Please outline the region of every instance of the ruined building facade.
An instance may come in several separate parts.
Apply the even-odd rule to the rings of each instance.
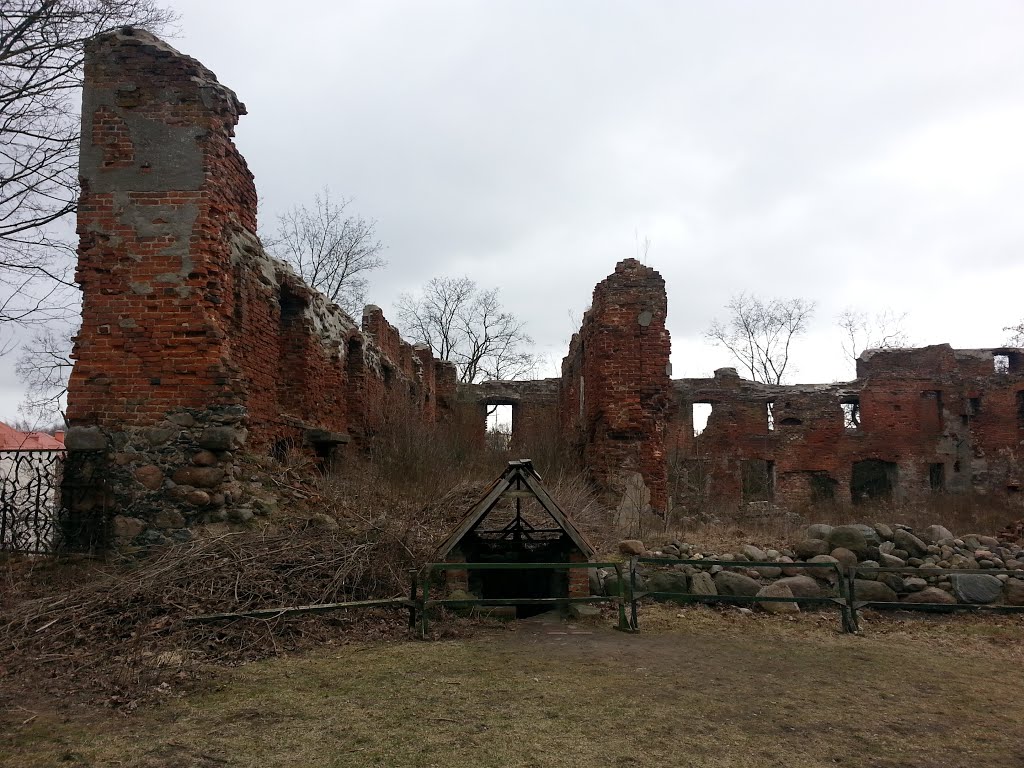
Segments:
[[[256,193],[252,176],[231,138],[244,106],[204,66],[144,32],[125,30],[96,38],[86,49],[80,175],[78,280],[83,294],[83,323],[75,342],[69,394],[65,495],[83,516],[99,508],[117,513],[119,537],[144,543],[173,537],[198,522],[251,516],[255,504],[239,463],[241,456],[278,454],[293,448],[327,458],[348,442],[360,443],[391,418],[449,425],[483,444],[486,408],[499,403],[513,406],[513,451],[553,441],[578,454],[598,490],[625,520],[648,507],[658,513],[680,504],[765,502],[788,506],[885,498],[913,499],[940,492],[1015,496],[1022,481],[1018,451],[1024,428],[1024,353],[1016,349],[954,350],[947,346],[865,353],[852,383],[808,386],[766,386],[742,379],[728,368],[709,379],[671,380],[666,285],[657,271],[628,258],[598,286],[556,379],[456,386],[455,369],[423,348],[407,344],[376,307],[367,307],[359,324],[265,253],[256,234]],[[712,407],[706,429],[694,435],[694,406]]]
[[[349,440],[358,440],[396,416],[434,422],[445,419],[455,396],[455,368],[433,358],[429,349],[406,344],[377,307],[367,307],[359,325],[303,282],[286,264],[268,257],[255,233],[257,200],[253,178],[231,138],[244,106],[208,69],[143,31],[124,30],[93,39],[86,48],[80,168],[82,191],[78,210],[79,260],[76,276],[83,296],[83,323],[74,343],[75,366],[69,383],[66,494],[83,514],[98,506],[118,511],[121,538],[159,539],[194,523],[253,513],[237,461],[238,453],[282,453],[293,447],[327,457]]]

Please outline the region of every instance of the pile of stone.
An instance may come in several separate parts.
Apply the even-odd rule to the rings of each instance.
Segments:
[[[641,565],[636,576],[638,592],[679,592],[706,596],[731,595],[784,598],[839,596],[837,565],[844,572],[856,568],[855,593],[858,601],[949,604],[1000,604],[1024,606],[1024,548],[1020,543],[974,534],[958,537],[939,524],[916,531],[907,525],[834,525],[816,524],[808,527],[793,548],[764,549],[748,544],[733,552],[715,553],[699,551],[697,547],[677,540],[649,552],[640,540],[625,540],[618,546],[624,555],[644,555],[669,559],[723,561],[737,565]],[[614,572],[594,569],[591,573],[591,590],[596,594],[618,595],[623,588]],[[796,602],[757,603],[760,608],[775,613],[800,611]],[[1014,572],[993,574],[949,573],[945,570],[983,570]],[[902,573],[873,571],[877,567],[913,569]],[[797,567],[796,563],[821,564],[820,568]],[[743,563],[766,563],[770,565],[747,565]]]

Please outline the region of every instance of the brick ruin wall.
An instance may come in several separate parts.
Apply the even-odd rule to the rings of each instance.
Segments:
[[[670,337],[666,328],[667,296],[662,275],[632,258],[617,264],[615,272],[595,287],[591,306],[585,314],[579,332],[574,335],[559,378],[533,382],[493,382],[459,387],[460,408],[475,414],[472,420],[482,441],[484,406],[491,404],[513,405],[513,451],[543,445],[550,430],[557,425],[556,440],[577,452],[605,502],[617,507],[623,516],[634,517],[648,507],[663,511],[668,505],[666,439],[675,405],[670,377]]]
[[[237,463],[238,453],[280,453],[292,446],[325,457],[349,440],[360,442],[396,413],[432,423],[447,418],[455,398],[455,368],[432,357],[429,349],[406,344],[377,307],[367,306],[360,325],[306,284],[285,264],[268,256],[255,233],[257,200],[253,177],[231,139],[244,106],[205,67],[143,31],[124,30],[94,39],[86,47],[80,168],[82,189],[78,212],[79,260],[76,276],[83,296],[83,324],[74,342],[75,366],[68,386],[69,458],[64,491],[83,517],[99,506],[117,510],[119,536],[150,543],[183,533],[193,523],[251,515],[251,503]]]
[[[796,507],[817,503],[856,503],[877,500],[918,501],[938,493],[976,494],[1018,501],[1022,478],[1019,450],[1024,428],[1024,357],[1018,349],[957,350],[945,344],[914,349],[868,351],[858,360],[856,381],[828,385],[768,386],[741,379],[732,369],[719,370],[713,379],[685,379],[674,382],[677,407],[670,448],[680,500],[761,501]],[[694,403],[709,404],[711,411],[705,429],[695,437],[693,426]]]
[[[559,379],[459,386],[459,408],[477,413],[473,422],[483,434],[482,405],[499,402],[513,405],[513,449],[541,443],[534,431],[535,416],[520,423],[520,414],[541,414],[540,423],[559,423],[559,440],[575,449],[606,503],[618,509],[617,525],[625,531],[646,507],[660,513],[675,507],[687,513],[746,504],[750,511],[889,500],[920,501],[941,494],[975,494],[1020,504],[1024,479],[1019,453],[1024,430],[1024,351],[1013,348],[955,350],[944,344],[915,349],[870,350],[860,357],[854,382],[816,385],[773,386],[742,379],[732,367],[718,370],[713,378],[670,380],[670,338],[665,326],[667,303],[664,281],[655,271],[630,258],[595,288],[593,303],[571,343]],[[695,435],[694,405],[711,409],[705,428]]]
[[[184,536],[192,523],[245,518],[260,508],[238,465],[241,455],[279,453],[291,446],[326,457],[346,442],[364,443],[390,417],[444,423],[484,445],[486,408],[500,404],[514,407],[513,454],[524,455],[542,446],[575,451],[624,530],[641,512],[751,502],[789,506],[879,498],[918,499],[938,492],[988,494],[1020,499],[1019,447],[1024,423],[1024,352],[1016,349],[954,350],[947,345],[865,353],[852,383],[771,387],[742,379],[728,368],[709,379],[671,380],[666,289],[659,273],[630,258],[600,283],[562,365],[560,378],[457,386],[454,367],[405,342],[377,307],[368,306],[359,324],[302,282],[288,266],[267,256],[256,234],[254,180],[231,138],[245,106],[202,65],[144,32],[126,30],[97,38],[87,45],[83,99],[78,281],[83,292],[83,325],[75,341],[69,396],[65,497],[84,520],[98,507],[116,510],[121,540],[148,543]],[[694,404],[712,407],[706,429],[694,436]]]

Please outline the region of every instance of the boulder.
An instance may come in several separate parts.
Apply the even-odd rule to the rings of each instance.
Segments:
[[[245,430],[221,426],[211,426],[204,429],[198,441],[200,447],[212,451],[231,451],[242,447],[247,439],[247,434]]]
[[[647,580],[647,592],[676,593],[688,594],[689,590],[688,580],[686,574],[678,571],[657,571],[649,576]],[[656,601],[672,601],[676,599],[668,596],[653,596]],[[677,602],[686,602],[681,599]]]
[[[926,587],[919,591],[908,593],[901,602],[915,604],[927,603],[944,604],[956,604],[956,598],[949,593],[936,587]]]
[[[722,571],[715,575],[714,579],[717,590],[717,594],[721,595],[742,596],[755,596],[761,587],[757,581],[741,574],[728,571]]]
[[[204,467],[188,466],[176,470],[172,477],[174,483],[200,488],[213,488],[219,485],[226,475],[222,469],[215,467]]]
[[[905,589],[909,592],[913,592],[920,591],[927,588],[928,584],[926,580],[922,578],[913,576],[904,579],[904,583]]]
[[[831,551],[830,556],[836,560],[844,568],[856,566],[858,561],[857,555],[850,550],[843,547],[838,547]]]
[[[953,574],[951,578],[953,593],[959,602],[975,604],[988,604],[997,601],[1002,593],[1002,582],[994,576],[983,574]]]
[[[179,426],[188,428],[195,425],[195,418],[190,414],[186,412],[168,414],[166,417],[167,421]]]
[[[1016,606],[1024,606],[1024,580],[1012,578],[1006,581],[1004,585],[1004,597],[1006,604]]]
[[[601,575],[597,568],[590,568],[588,571],[588,580],[590,592],[591,595],[603,595]]]
[[[210,495],[204,491],[196,489],[187,493],[185,497],[185,501],[194,506],[200,507],[208,505],[210,502]]]
[[[807,560],[818,555],[826,555],[832,550],[827,541],[820,539],[805,539],[795,545],[794,550],[798,559]]]
[[[833,526],[825,524],[814,524],[807,527],[804,534],[806,539],[814,539],[827,540]]]
[[[892,540],[893,536],[893,531],[891,527],[883,523],[874,523],[873,528],[883,542],[888,542]]]
[[[806,597],[810,598],[823,596],[824,593],[816,580],[806,575],[798,575],[780,579],[774,584],[783,586],[790,590],[791,594],[795,597]]]
[[[880,555],[880,564],[884,567],[893,567],[900,568],[906,565],[905,561],[900,558],[890,554],[882,553]]]
[[[626,585],[621,581],[616,573],[612,572],[605,576],[603,583],[603,593],[608,596],[612,597],[622,595],[628,592],[628,582]]]
[[[873,526],[864,524],[854,524],[849,527],[857,529],[864,535],[869,547],[873,546],[876,547],[880,545],[883,540],[879,534]]]
[[[868,547],[868,542],[863,531],[857,526],[850,525],[846,526],[840,526],[833,528],[829,535],[827,540],[831,549],[842,548],[848,549],[858,555],[862,555]]]
[[[905,593],[907,590],[903,579],[898,573],[878,573],[878,581],[884,584],[899,594]]]
[[[929,526],[922,531],[920,535],[921,540],[929,544],[936,544],[941,541],[954,539],[953,533],[943,526],[937,524]]]
[[[802,575],[802,569],[788,566],[793,563],[792,558],[785,556],[781,556],[778,561],[783,575],[789,577]]]
[[[164,475],[161,469],[154,465],[146,465],[136,469],[133,473],[133,477],[142,485],[149,490],[156,490],[160,488],[163,483]]]
[[[115,515],[112,521],[112,532],[114,536],[119,542],[124,543],[129,542],[141,533],[146,527],[144,522],[137,518],[127,516]]]
[[[756,562],[767,562],[767,554],[762,550],[752,545],[746,544],[741,547],[741,552],[749,561]]]
[[[862,579],[873,580],[877,580],[880,574],[876,571],[871,569],[879,567],[879,563],[871,560],[864,560],[857,569],[857,577]]]
[[[800,609],[798,604],[794,602],[761,602],[757,604],[759,608],[769,613],[778,614],[800,613]],[[757,597],[783,598],[793,599],[794,595],[788,586],[780,584],[777,582],[762,587],[756,594]]]
[[[65,448],[69,451],[99,451],[106,450],[108,442],[106,437],[99,427],[94,426],[88,427],[77,426],[69,428],[66,432],[64,440]]]
[[[194,465],[208,467],[217,465],[218,460],[215,454],[208,450],[201,450],[193,455],[191,460]]]
[[[647,551],[642,541],[636,540],[624,540],[619,542],[618,547],[619,552],[628,556],[641,556]]]
[[[900,529],[894,532],[894,536],[893,540],[898,549],[904,550],[914,557],[922,557],[927,554],[927,544],[917,537],[908,531]]]
[[[152,522],[155,527],[163,529],[172,529],[185,527],[186,521],[182,514],[176,510],[171,509],[169,510],[164,510],[158,513],[152,518]]]
[[[861,579],[854,579],[854,593],[857,601],[880,602],[898,602],[898,595],[894,590],[881,581]]]
[[[811,568],[807,569],[808,575],[818,579],[824,580],[834,584],[838,579],[838,575],[834,567],[823,567],[819,568]],[[819,555],[808,560],[808,563],[820,563],[825,565],[830,564],[837,564],[838,560],[828,555]]]
[[[717,595],[718,593],[715,581],[711,575],[705,572],[697,572],[690,577],[690,593],[694,595]]]

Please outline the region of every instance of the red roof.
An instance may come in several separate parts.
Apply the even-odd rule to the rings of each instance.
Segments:
[[[0,421],[0,450],[64,450],[63,433],[58,432],[56,437],[42,432],[21,432]]]

